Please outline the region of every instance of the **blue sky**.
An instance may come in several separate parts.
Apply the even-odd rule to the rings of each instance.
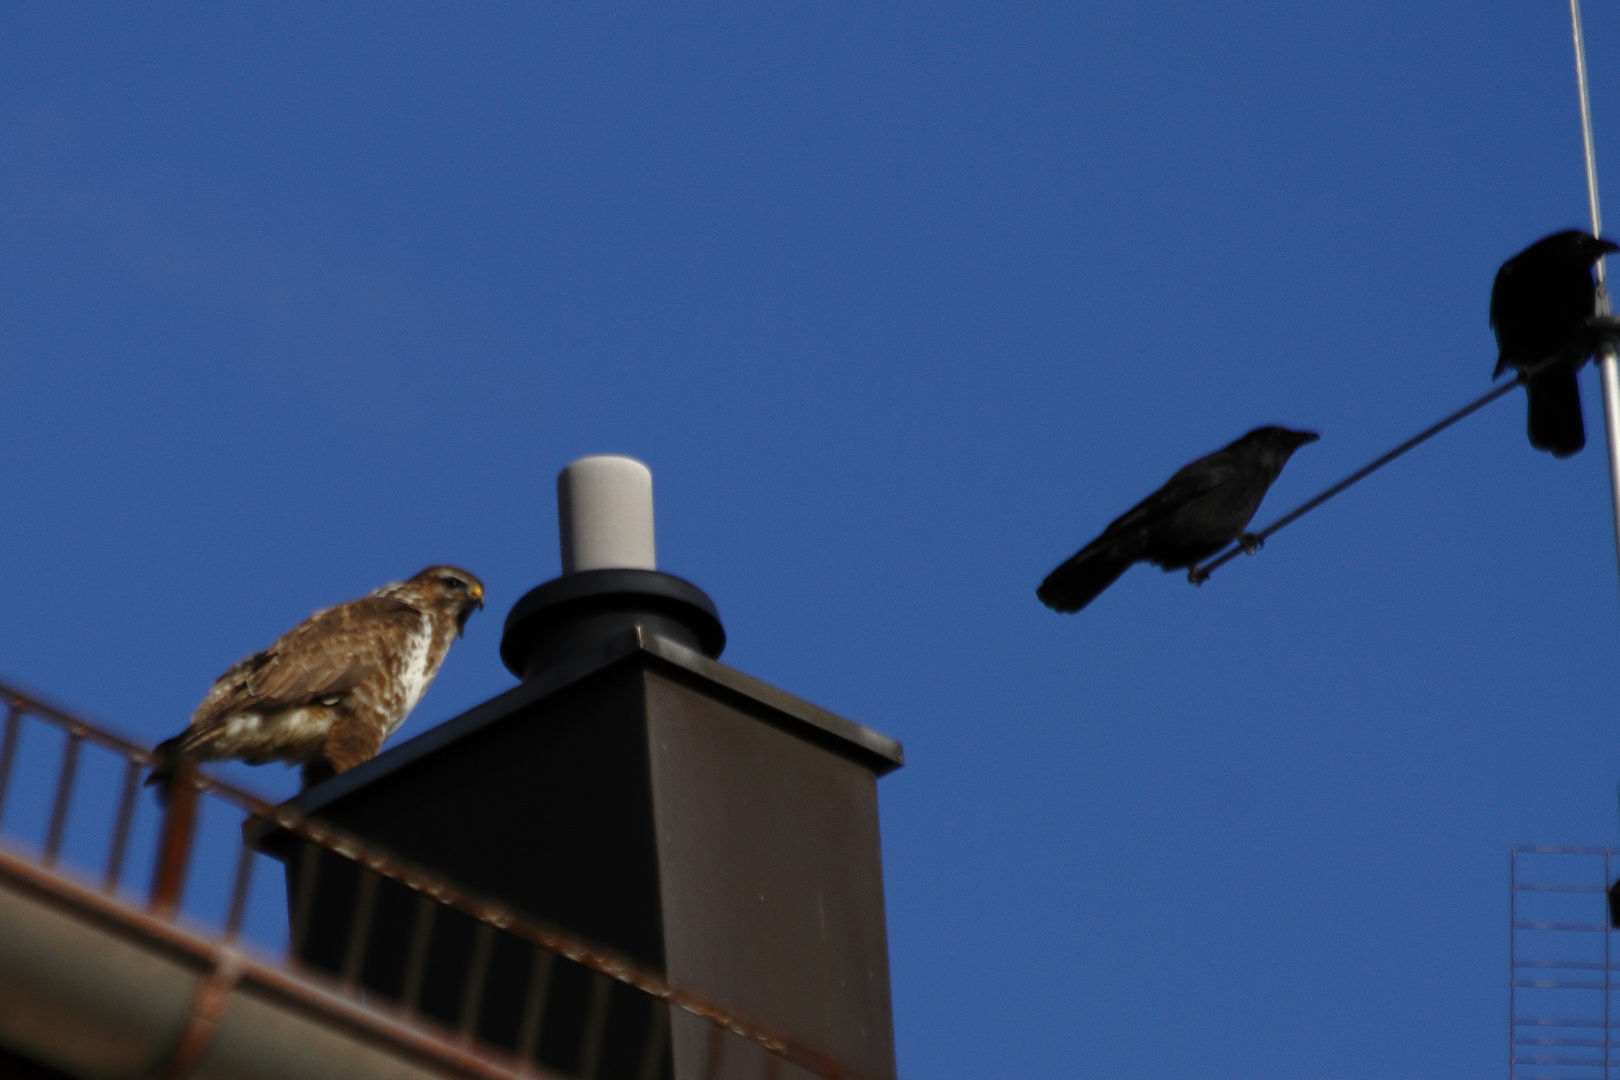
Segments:
[[[1498,263],[1543,234],[1587,222],[1566,11],[1558,5],[1229,3],[690,5],[10,5],[0,16],[0,601],[0,675],[153,742],[181,727],[214,675],[314,610],[444,560],[477,572],[491,595],[403,734],[419,732],[512,685],[495,652],[510,603],[558,570],[553,476],[577,455],[628,452],[655,470],[661,566],[704,587],[725,617],[730,664],[904,741],[909,765],[881,785],[900,1071],[913,1080],[1010,1077],[1475,1077],[1503,1067],[1509,845],[1616,841],[1620,606],[1595,377],[1584,375],[1590,447],[1564,463],[1528,449],[1515,394],[1233,563],[1202,588],[1138,567],[1078,617],[1051,614],[1032,595],[1044,573],[1181,465],[1265,421],[1320,430],[1280,478],[1260,524],[1491,385],[1488,291]],[[1601,174],[1620,180],[1620,18],[1596,4],[1587,16]],[[293,790],[287,771],[239,768],[230,775],[267,792]]]

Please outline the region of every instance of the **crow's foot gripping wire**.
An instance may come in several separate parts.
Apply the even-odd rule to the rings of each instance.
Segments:
[[[1241,553],[1254,554],[1267,538],[1366,477],[1447,428],[1508,393],[1544,370],[1562,361],[1560,357],[1553,357],[1519,373],[1515,379],[1503,383],[1484,395],[1412,437],[1295,509],[1257,533],[1243,534],[1236,544],[1204,564],[1189,569],[1188,580],[1195,585],[1201,584],[1216,570]]]

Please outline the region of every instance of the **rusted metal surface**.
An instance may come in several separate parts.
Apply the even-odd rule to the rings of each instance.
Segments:
[[[0,819],[4,818],[5,800],[15,762],[22,718],[22,705],[12,700],[8,705],[3,735],[0,735]]]
[[[610,993],[612,985],[604,976],[596,975],[591,980],[590,1001],[583,1033],[583,1049],[579,1071],[582,1080],[595,1080],[602,1053],[602,1041],[605,1035]]]
[[[239,935],[246,912],[247,900],[254,862],[252,849],[248,845],[244,844],[238,854],[237,867],[234,877],[231,897],[223,930],[223,937],[226,942],[234,942]]]
[[[140,745],[72,715],[12,686],[0,684],[0,700],[6,703],[10,715],[30,714],[72,735],[77,735],[88,743],[149,767],[154,763],[150,752]]]
[[[402,984],[401,1003],[406,1009],[415,1010],[418,1005],[425,976],[427,948],[439,906],[430,896],[420,895],[417,900],[415,916],[407,954],[407,962]]]
[[[41,898],[83,920],[186,962],[201,972],[235,972],[234,986],[279,1002],[353,1036],[454,1074],[484,1080],[535,1080],[536,1074],[518,1063],[506,1061],[456,1040],[451,1033],[433,1030],[429,1024],[383,1015],[341,995],[339,989],[308,973],[291,973],[274,964],[207,938],[111,898],[0,849],[0,885]]]
[[[173,765],[173,782],[169,786],[168,801],[164,816],[150,904],[151,913],[160,917],[172,918],[178,910],[188,868],[195,834],[198,796],[195,767],[181,759]]]
[[[448,880],[396,859],[373,845],[364,845],[331,827],[267,805],[260,819],[354,862],[375,873],[497,929],[504,930],[539,947],[685,1011],[709,1023],[756,1044],[821,1077],[837,1080],[861,1080],[860,1075],[819,1053],[770,1032],[705,997],[677,989],[646,968],[615,953],[529,921],[503,905],[492,904],[462,890]],[[203,785],[219,783],[204,779]]]
[[[148,749],[0,683],[0,705],[6,706],[6,723],[0,738],[0,813],[15,758],[22,719],[30,716],[67,733],[68,747],[54,797],[50,831],[58,848],[70,808],[80,745],[91,745],[124,758],[128,766],[99,893],[0,850],[0,876],[89,918],[196,961],[200,969],[233,976],[231,986],[248,987],[403,1052],[466,1075],[501,1080],[540,1075],[531,1058],[522,1062],[444,1029],[409,1009],[420,995],[427,948],[438,913],[445,907],[666,1005],[681,1010],[790,1063],[827,1080],[864,1080],[826,1055],[764,1027],[710,997],[673,986],[647,965],[527,918],[456,883],[331,826],[199,772],[178,778],[165,823],[147,912],[114,899],[127,847],[139,774],[156,763]],[[175,926],[196,826],[196,800],[205,795],[243,811],[245,843],[273,829],[299,839],[314,856],[328,851],[418,896],[412,954],[406,967],[401,1018],[384,1017],[347,997],[339,980],[325,980],[304,969],[286,970],[242,954],[229,944],[241,929],[251,876],[251,853],[239,854],[221,942],[210,940]],[[649,1080],[656,1075],[669,1027],[662,1009],[650,1010],[652,1033],[639,1074]],[[529,1013],[544,1010],[548,987],[537,966],[520,1032],[525,1045],[538,1041],[538,1024]],[[200,991],[195,1009],[198,1051],[183,1039],[176,1055],[206,1051],[215,999]],[[601,1023],[594,1012],[586,1018],[585,1065],[599,1060]],[[291,919],[293,945],[309,923],[295,901]],[[364,938],[352,966],[356,975],[365,962]]]
[[[457,1026],[461,1033],[470,1038],[474,1036],[477,1023],[480,1017],[483,991],[487,981],[491,957],[495,942],[495,927],[484,923],[475,930],[472,952],[461,995],[461,1008]]]
[[[128,843],[136,809],[136,800],[140,791],[142,767],[140,763],[133,761],[126,761],[118,814],[109,848],[109,853],[103,877],[103,891],[114,892],[120,883]]]
[[[343,963],[341,978],[345,986],[352,990],[358,986],[360,973],[370,936],[371,921],[375,908],[379,879],[376,874],[364,873],[361,879],[358,899],[353,908],[348,944]]]
[[[227,952],[220,955],[218,963],[199,980],[184,1026],[167,1063],[157,1070],[157,1080],[176,1080],[189,1074],[203,1057],[225,1012],[230,994],[236,986],[241,974],[240,958],[235,954]]]
[[[59,855],[71,802],[74,783],[76,779],[82,738],[74,733],[70,733],[65,744],[43,855],[44,864],[48,867],[54,865]]]

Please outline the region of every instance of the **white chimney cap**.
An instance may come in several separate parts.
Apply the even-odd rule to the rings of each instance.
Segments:
[[[563,574],[600,569],[656,569],[651,470],[642,462],[625,456],[597,455],[580,458],[559,472],[557,484]]]

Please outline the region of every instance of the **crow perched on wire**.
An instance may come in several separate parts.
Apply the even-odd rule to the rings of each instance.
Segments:
[[[1596,288],[1591,271],[1594,264],[1607,252],[1620,250],[1615,244],[1575,229],[1543,238],[1503,264],[1495,277],[1489,315],[1499,346],[1499,361],[1492,377],[1498,377],[1510,366],[1522,373],[1548,361],[1557,361],[1527,380],[1528,430],[1530,444],[1561,458],[1577,453],[1586,443],[1576,371],[1590,356],[1596,344],[1586,324],[1596,312]]]
[[[1102,534],[1047,576],[1036,592],[1046,606],[1061,612],[1079,612],[1135,562],[1148,561],[1169,570],[1191,567],[1241,537],[1247,551],[1258,543],[1242,534],[1272,484],[1296,448],[1320,438],[1315,433],[1268,426],[1253,430],[1226,447],[1184,466],[1161,488],[1109,525]]]

